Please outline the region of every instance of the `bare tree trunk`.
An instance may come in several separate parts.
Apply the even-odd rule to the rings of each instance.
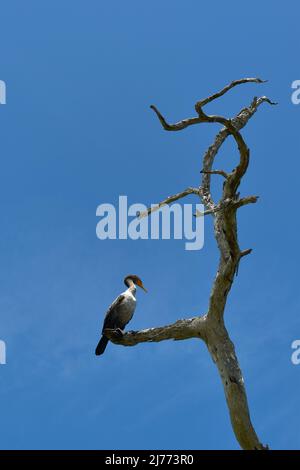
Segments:
[[[192,338],[202,339],[206,344],[209,352],[218,369],[223,385],[233,430],[242,449],[262,450],[269,448],[260,442],[251,422],[244,383],[242,374],[235,351],[234,345],[229,336],[224,323],[224,314],[227,298],[242,258],[251,253],[251,249],[241,250],[238,243],[237,212],[239,208],[257,201],[259,196],[249,196],[241,198],[237,190],[244,175],[248,168],[250,152],[240,132],[262,103],[277,104],[272,102],[266,97],[254,98],[249,107],[243,109],[232,119],[227,119],[221,116],[204,114],[203,107],[207,104],[220,97],[234,87],[244,83],[263,83],[259,78],[247,78],[234,81],[217,93],[196,103],[195,108],[197,113],[196,117],[186,119],[174,124],[169,124],[155,106],[151,106],[166,131],[180,131],[192,125],[203,123],[217,123],[223,126],[216,136],[214,141],[204,155],[202,165],[202,180],[199,188],[190,187],[181,192],[167,198],[157,205],[140,214],[139,218],[147,216],[164,205],[169,204],[191,194],[197,195],[202,201],[206,208],[205,212],[196,216],[211,215],[214,219],[214,232],[220,255],[218,270],[213,284],[209,301],[208,312],[204,315],[178,321],[170,325],[138,331],[129,331],[121,337],[112,330],[105,330],[106,336],[115,343],[127,346],[133,346],[142,342],[155,342],[169,339],[180,340]],[[239,153],[239,160],[237,166],[229,173],[219,169],[213,169],[214,160],[220,148],[228,136],[232,136],[236,142]],[[211,175],[217,175],[224,178],[222,198],[217,203],[214,202],[211,193]]]
[[[260,442],[251,422],[248,406],[246,393],[242,374],[235,351],[234,345],[229,336],[223,323],[216,326],[209,327],[208,331],[206,344],[213,360],[216,364],[223,384],[227,405],[229,410],[232,427],[238,441],[242,449],[248,450],[255,449],[264,449],[264,447]]]

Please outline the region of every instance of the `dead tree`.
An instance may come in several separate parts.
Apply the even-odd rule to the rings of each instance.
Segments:
[[[181,319],[170,325],[138,331],[128,331],[121,338],[112,331],[106,330],[106,334],[114,343],[126,346],[133,346],[143,342],[156,342],[164,340],[182,340],[192,338],[198,338],[204,341],[218,370],[222,380],[231,421],[234,433],[242,449],[266,449],[259,439],[251,422],[243,377],[236,354],[234,345],[230,338],[224,322],[224,314],[227,298],[242,258],[251,253],[251,249],[241,250],[238,243],[237,222],[237,210],[243,206],[257,202],[258,196],[241,197],[237,191],[249,165],[249,150],[240,132],[262,103],[275,104],[266,97],[254,98],[250,106],[242,109],[232,120],[218,115],[207,115],[203,110],[205,105],[220,97],[237,85],[251,82],[262,83],[262,79],[254,78],[247,78],[234,81],[228,85],[219,92],[195,103],[196,116],[170,125],[155,106],[151,106],[163,127],[167,131],[180,131],[192,125],[206,123],[219,123],[222,127],[211,145],[204,154],[202,166],[202,181],[198,188],[190,187],[185,190],[162,201],[158,207],[171,203],[193,193],[200,198],[205,207],[204,213],[196,215],[203,216],[210,214],[214,221],[214,233],[220,254],[218,269],[212,286],[207,314],[187,319]],[[235,140],[239,154],[239,160],[237,166],[230,172],[214,169],[214,161],[218,151],[229,135]],[[224,179],[222,195],[218,202],[214,201],[211,194],[211,175],[219,175]],[[140,218],[151,214],[154,208],[150,208],[145,212],[140,214]]]

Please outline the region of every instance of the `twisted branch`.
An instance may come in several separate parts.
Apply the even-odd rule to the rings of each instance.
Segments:
[[[248,83],[265,83],[266,81],[267,80],[262,80],[259,78],[243,78],[245,79],[241,79],[233,81],[222,89],[222,90],[204,99],[197,102],[195,106],[196,112],[204,106],[210,102],[222,96],[230,90],[236,86],[241,84]]]

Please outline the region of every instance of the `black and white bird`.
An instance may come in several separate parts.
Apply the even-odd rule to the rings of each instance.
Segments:
[[[119,295],[110,306],[105,316],[102,332],[102,336],[96,348],[95,353],[97,355],[103,354],[109,340],[104,333],[105,329],[119,330],[119,333],[122,334],[125,327],[133,316],[136,305],[136,286],[138,286],[147,292],[141,279],[135,275],[127,275],[124,280],[124,282],[128,289]]]

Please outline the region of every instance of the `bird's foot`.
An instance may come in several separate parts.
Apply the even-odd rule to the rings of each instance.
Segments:
[[[118,328],[114,330],[114,334],[118,337],[120,338],[124,336],[124,331],[120,328]]]

